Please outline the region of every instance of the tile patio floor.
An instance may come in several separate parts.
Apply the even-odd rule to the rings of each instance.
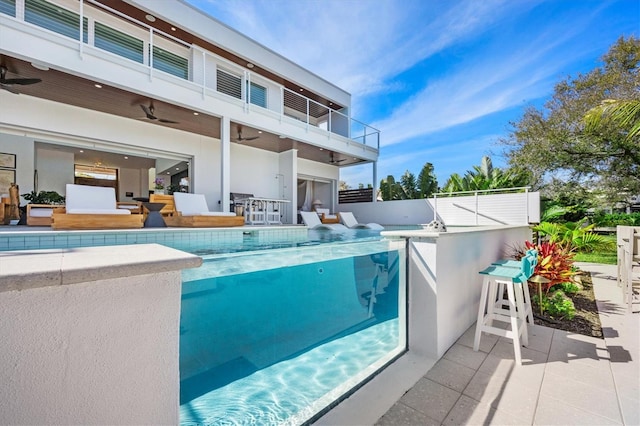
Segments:
[[[622,302],[622,292],[615,281],[616,265],[580,264],[581,269],[591,272],[605,339],[598,339],[535,325],[529,327],[529,346],[522,349],[523,366],[516,366],[513,357],[513,348],[510,340],[484,333],[478,353],[472,350],[475,325],[469,328],[437,363],[377,421],[376,425],[572,425],[640,425],[640,313],[628,314]]]

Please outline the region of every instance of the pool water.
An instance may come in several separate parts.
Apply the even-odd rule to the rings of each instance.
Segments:
[[[317,246],[291,248],[231,256],[205,255],[203,267],[183,272],[180,356],[181,389],[180,424],[244,425],[301,424],[309,420],[404,350],[406,341],[404,319],[404,248],[392,242],[377,240],[353,243],[336,242]]]

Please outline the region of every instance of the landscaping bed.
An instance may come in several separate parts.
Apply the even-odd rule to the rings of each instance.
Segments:
[[[558,317],[551,317],[546,311],[541,315],[539,307],[532,299],[532,306],[534,314],[534,320],[535,324],[594,337],[603,338],[602,329],[598,313],[591,277],[589,273],[580,273],[579,278],[582,284],[582,289],[575,293],[566,295],[573,300],[576,311],[574,319],[569,319]],[[532,287],[530,290],[533,298],[535,291]]]

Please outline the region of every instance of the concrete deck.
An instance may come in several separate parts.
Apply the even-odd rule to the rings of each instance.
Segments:
[[[640,425],[640,313],[628,314],[622,301],[622,291],[616,284],[616,265],[580,264],[581,269],[591,272],[604,336],[600,339],[535,325],[529,327],[529,347],[522,348],[523,366],[515,366],[511,340],[484,334],[479,352],[472,351],[475,325],[468,329],[438,362],[385,414],[377,421],[378,425]]]

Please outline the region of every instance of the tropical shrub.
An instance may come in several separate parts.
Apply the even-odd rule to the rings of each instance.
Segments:
[[[525,245],[526,249],[535,248],[538,252],[538,261],[533,274],[542,276],[549,279],[549,283],[543,284],[543,289],[547,292],[555,285],[570,281],[575,272],[572,268],[574,253],[565,249],[564,247],[556,243],[548,242],[540,242],[535,244],[526,240]]]
[[[550,243],[555,243],[559,245],[567,251],[572,251],[591,252],[598,249],[609,248],[611,241],[600,235],[596,234],[592,231],[596,224],[587,225],[587,220],[584,219],[576,223],[572,222],[560,223],[543,222],[533,228],[533,230],[546,237]]]
[[[574,319],[576,311],[573,301],[561,290],[558,290],[551,293],[551,295],[543,295],[541,300],[539,300],[539,296],[535,295],[532,300],[542,308],[542,311],[547,312],[548,315],[553,318],[559,318]]]
[[[640,213],[629,213],[631,214],[619,213],[608,214],[601,212],[594,215],[593,220],[596,226],[603,227],[614,227],[619,225],[628,226],[640,226]]]

